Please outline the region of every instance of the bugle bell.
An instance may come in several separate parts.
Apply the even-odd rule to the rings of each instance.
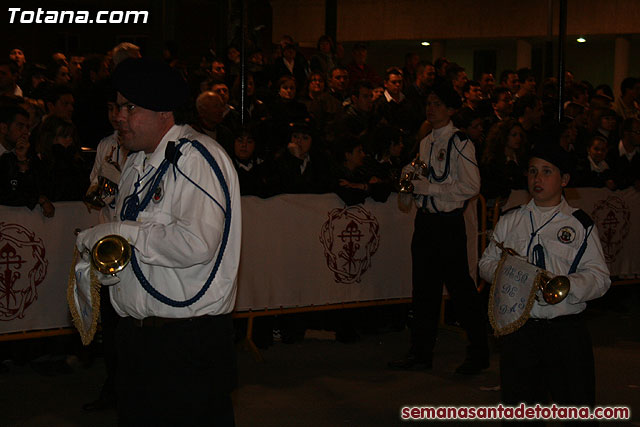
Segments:
[[[564,300],[568,294],[570,289],[570,282],[567,276],[559,276],[551,277],[547,274],[541,273],[540,277],[539,288],[545,302],[552,305],[557,304]]]
[[[106,275],[114,275],[123,270],[130,261],[132,252],[131,245],[124,237],[115,234],[106,236],[99,240],[93,247],[91,251],[91,261],[96,270]]]
[[[557,276],[551,277],[549,273],[544,271],[539,274],[538,288],[540,291],[544,300],[547,304],[554,305],[559,303],[566,298],[570,290],[570,281],[568,277],[564,276]],[[506,247],[501,243],[496,242],[496,246],[503,251],[513,256],[520,256],[514,249]]]

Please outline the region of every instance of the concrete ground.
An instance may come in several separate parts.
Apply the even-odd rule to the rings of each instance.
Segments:
[[[329,340],[309,339],[290,345],[277,343],[262,352],[264,363],[257,363],[247,351],[239,350],[239,387],[234,395],[237,426],[386,426],[401,425],[400,408],[405,405],[494,405],[499,403],[498,353],[493,353],[490,369],[477,376],[465,377],[454,375],[453,371],[463,358],[465,344],[464,337],[456,327],[445,327],[440,330],[433,370],[413,373],[390,371],[385,363],[407,351],[408,331],[364,335],[358,343],[344,344]],[[4,363],[10,370],[0,374],[0,426],[116,426],[116,411],[84,412],[80,406],[97,396],[104,374],[102,359],[98,357],[88,367],[76,361],[72,372],[47,375],[37,372],[28,364]],[[588,316],[594,340],[597,383],[597,400],[599,405],[623,405],[632,408],[632,420],[615,425],[640,425],[640,385],[640,286],[616,287],[603,300],[589,306]],[[488,426],[498,423],[483,423]]]

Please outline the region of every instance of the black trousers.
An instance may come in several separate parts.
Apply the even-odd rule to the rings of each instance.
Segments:
[[[522,403],[529,405],[554,403],[559,406],[586,406],[593,407],[595,403],[595,380],[593,350],[590,334],[581,315],[571,315],[549,320],[529,320],[517,331],[501,338],[501,390],[503,403],[512,406]],[[579,425],[588,425],[581,421]]]
[[[107,377],[103,385],[101,392],[101,396],[105,398],[115,398],[115,381],[117,369],[117,359],[116,344],[115,340],[117,324],[120,317],[116,312],[111,303],[109,293],[109,287],[105,286],[101,286],[100,291],[100,309],[103,349],[103,353]]]
[[[419,356],[431,357],[435,344],[440,314],[443,286],[446,282],[448,292],[452,299],[458,318],[466,332],[470,343],[468,357],[488,358],[489,354],[486,328],[485,311],[473,280],[469,274],[465,223],[462,215],[439,215],[418,211],[415,219],[413,239],[411,244],[412,260],[413,305],[414,323],[412,330],[411,352]]]
[[[139,327],[137,320],[128,317],[120,319],[117,329],[118,368],[117,387],[118,423],[123,426],[234,426],[233,408],[230,393],[235,388],[237,379],[236,359],[231,315],[205,316],[160,325]]]

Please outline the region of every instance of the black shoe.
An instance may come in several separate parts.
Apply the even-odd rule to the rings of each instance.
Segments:
[[[461,365],[457,367],[455,371],[457,374],[468,375],[475,375],[479,373],[483,370],[489,368],[490,364],[488,359],[467,358]]]
[[[401,370],[410,370],[414,371],[423,370],[430,370],[432,367],[432,362],[431,358],[424,356],[417,356],[412,353],[408,353],[405,357],[400,359],[394,360],[388,363],[388,367],[392,369]]]
[[[116,405],[115,398],[101,395],[98,399],[92,402],[87,403],[82,406],[82,409],[86,411],[98,411],[110,409],[115,409]]]

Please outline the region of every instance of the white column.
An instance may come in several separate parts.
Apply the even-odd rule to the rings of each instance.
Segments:
[[[629,69],[629,53],[630,43],[628,39],[621,37],[617,37],[615,40],[614,63],[613,86],[613,93],[616,98],[620,96],[620,86],[624,78],[628,77]]]
[[[435,62],[435,60],[441,57],[445,56],[445,50],[444,43],[442,42],[437,41],[431,43],[432,53],[432,62]]]
[[[519,39],[517,42],[517,51],[516,66],[516,70],[522,68],[531,68],[531,57],[532,47],[530,43],[525,40]]]

